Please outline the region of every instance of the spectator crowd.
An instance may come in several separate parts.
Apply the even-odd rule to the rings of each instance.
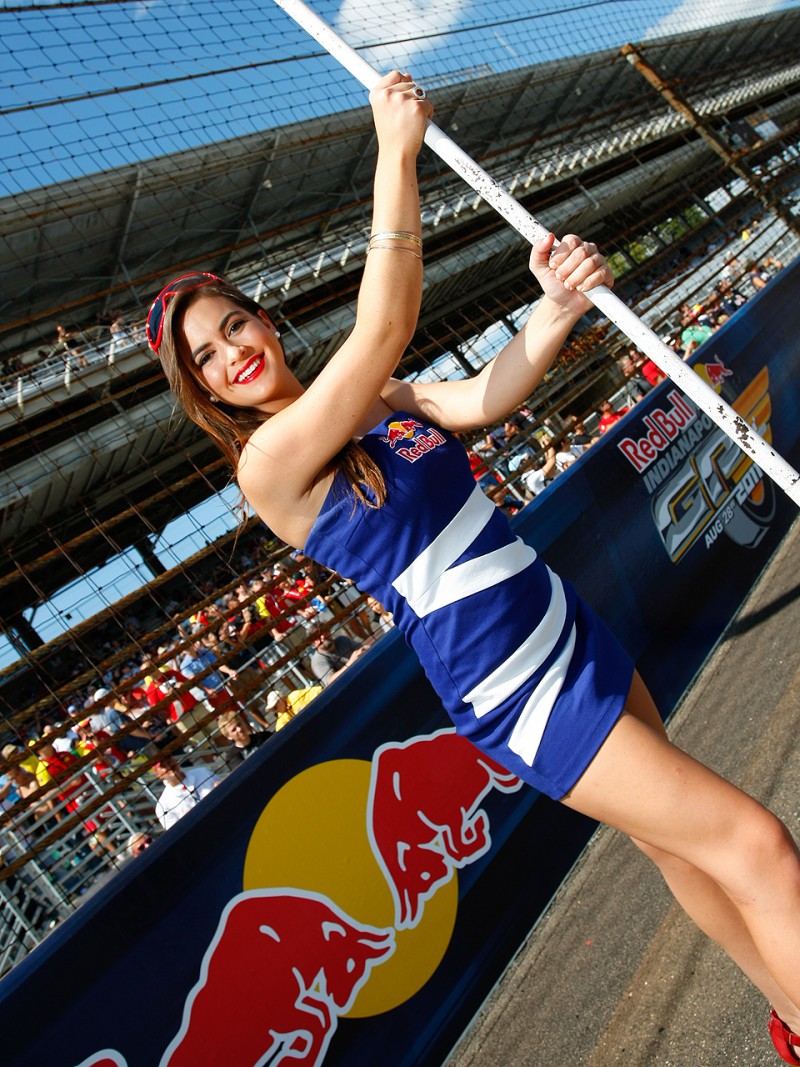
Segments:
[[[140,855],[159,832],[169,828],[330,685],[392,625],[390,616],[377,601],[362,596],[352,585],[295,551],[249,573],[221,595],[207,597],[202,606],[187,617],[175,616],[173,635],[93,680],[93,685],[74,693],[33,736],[21,736],[3,746],[0,767],[0,805],[13,817],[0,834],[3,850],[18,853],[68,816],[79,812],[79,829],[89,849],[97,853],[118,851],[107,830],[114,806],[104,802],[107,786],[125,780],[125,796],[138,785],[155,795],[152,825],[129,836],[128,855]],[[19,831],[9,837],[10,825]]]
[[[3,745],[0,767],[0,804],[11,819],[0,833],[0,856],[18,854],[57,823],[73,816],[88,849],[97,856],[114,856],[120,849],[109,829],[115,806],[106,798],[118,789],[117,808],[138,784],[152,796],[150,823],[126,837],[127,855],[139,856],[160,832],[166,831],[333,683],[392,625],[391,615],[381,605],[301,554],[283,547],[267,559],[245,558],[237,579],[194,589],[190,615],[171,603],[171,631],[151,641],[148,627],[129,612],[125,628],[136,642],[108,660],[115,665],[74,690],[30,730]],[[524,407],[466,444],[475,481],[497,506],[512,515],[582,457],[590,447],[665,378],[658,367],[634,348],[615,358],[621,385],[590,414],[537,419]],[[773,259],[744,267],[730,256],[720,279],[702,300],[681,307],[678,326],[663,338],[685,360],[739,309],[783,264]],[[582,346],[600,343],[608,327],[600,323],[566,346],[566,362],[581,358]],[[82,348],[75,331],[60,326],[56,346],[80,363]],[[112,337],[126,335],[124,316],[116,313],[106,325]],[[18,826],[13,842],[8,837],[8,825]]]

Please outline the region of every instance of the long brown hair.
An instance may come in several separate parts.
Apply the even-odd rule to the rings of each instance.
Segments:
[[[264,311],[258,303],[230,284],[218,279],[199,286],[177,291],[166,308],[162,341],[159,350],[159,358],[171,389],[186,415],[213,439],[235,472],[244,447],[252,433],[271,416],[258,410],[238,407],[222,402],[212,402],[206,389],[201,384],[198,373],[190,357],[182,327],[185,312],[198,297],[209,295],[224,297],[251,314],[258,315]],[[332,460],[331,469],[342,473],[351,486],[355,497],[368,507],[379,507],[385,502],[386,488],[381,471],[364,449],[351,440]]]

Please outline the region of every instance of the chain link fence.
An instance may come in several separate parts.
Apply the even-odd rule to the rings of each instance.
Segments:
[[[324,364],[349,330],[368,233],[374,139],[362,88],[276,7],[205,0],[187,6],[113,1],[2,6],[0,42],[6,79],[0,91],[2,312],[0,350],[0,733],[3,742],[0,974],[9,969],[161,828],[154,813],[162,787],[153,768],[171,756],[221,777],[231,772],[231,745],[217,726],[221,709],[242,711],[254,729],[273,729],[286,702],[319,689],[311,658],[323,630],[362,649],[392,625],[383,612],[337,575],[322,572],[242,512],[238,490],[215,450],[176,411],[142,335],[145,310],[164,280],[186,270],[213,269],[265,302],[281,326],[290,365],[305,382]],[[614,269],[619,293],[653,329],[681,351],[689,321],[724,322],[728,286],[745,301],[797,255],[800,184],[800,8],[797,3],[671,3],[661,0],[553,5],[506,0],[489,6],[448,1],[432,5],[367,3],[314,6],[374,66],[411,70],[436,104],[436,121],[547,226],[598,240]],[[524,241],[431,156],[420,161],[427,286],[419,326],[399,373],[420,381],[474,374],[514,335],[536,301]],[[620,409],[632,402],[621,364],[631,345],[596,312],[583,319],[537,392],[507,426],[489,427],[466,442],[492,500],[512,514],[533,497],[536,471],[548,466],[550,479],[580,455],[575,429],[595,437],[602,400]],[[73,759],[49,776],[46,753],[52,745]],[[106,730],[91,725],[106,712]]]

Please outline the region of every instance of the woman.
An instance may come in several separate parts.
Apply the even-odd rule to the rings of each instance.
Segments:
[[[679,901],[709,935],[720,942],[773,1003],[770,1031],[785,1062],[799,1064],[800,1017],[800,870],[797,850],[783,825],[756,802],[669,744],[656,708],[628,658],[598,619],[510,530],[502,515],[476,486],[464,450],[451,434],[494,424],[524,401],[547,371],[576,321],[590,306],[583,292],[613,278],[595,247],[569,235],[555,248],[552,234],[535,244],[529,263],[545,294],[521,332],[472,380],[413,385],[391,377],[416,327],[423,283],[416,159],[432,108],[408,76],[395,71],[384,77],[370,96],[378,137],[373,226],[352,333],[307,390],[288,369],[274,323],[259,306],[211,275],[185,275],[162,290],[148,317],[148,337],[188,415],[213,436],[235,467],[241,489],[254,510],[276,534],[328,568],[345,574],[385,605],[416,651],[460,732],[533,785],[578,811],[622,829],[655,860]]]

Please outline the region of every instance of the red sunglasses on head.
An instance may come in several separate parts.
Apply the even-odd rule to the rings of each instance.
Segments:
[[[196,288],[215,282],[224,282],[221,278],[212,274],[203,272],[197,272],[184,275],[175,279],[162,289],[154,301],[148,313],[146,324],[146,336],[151,349],[158,355],[162,340],[165,315],[168,302],[176,293],[185,289]]]

